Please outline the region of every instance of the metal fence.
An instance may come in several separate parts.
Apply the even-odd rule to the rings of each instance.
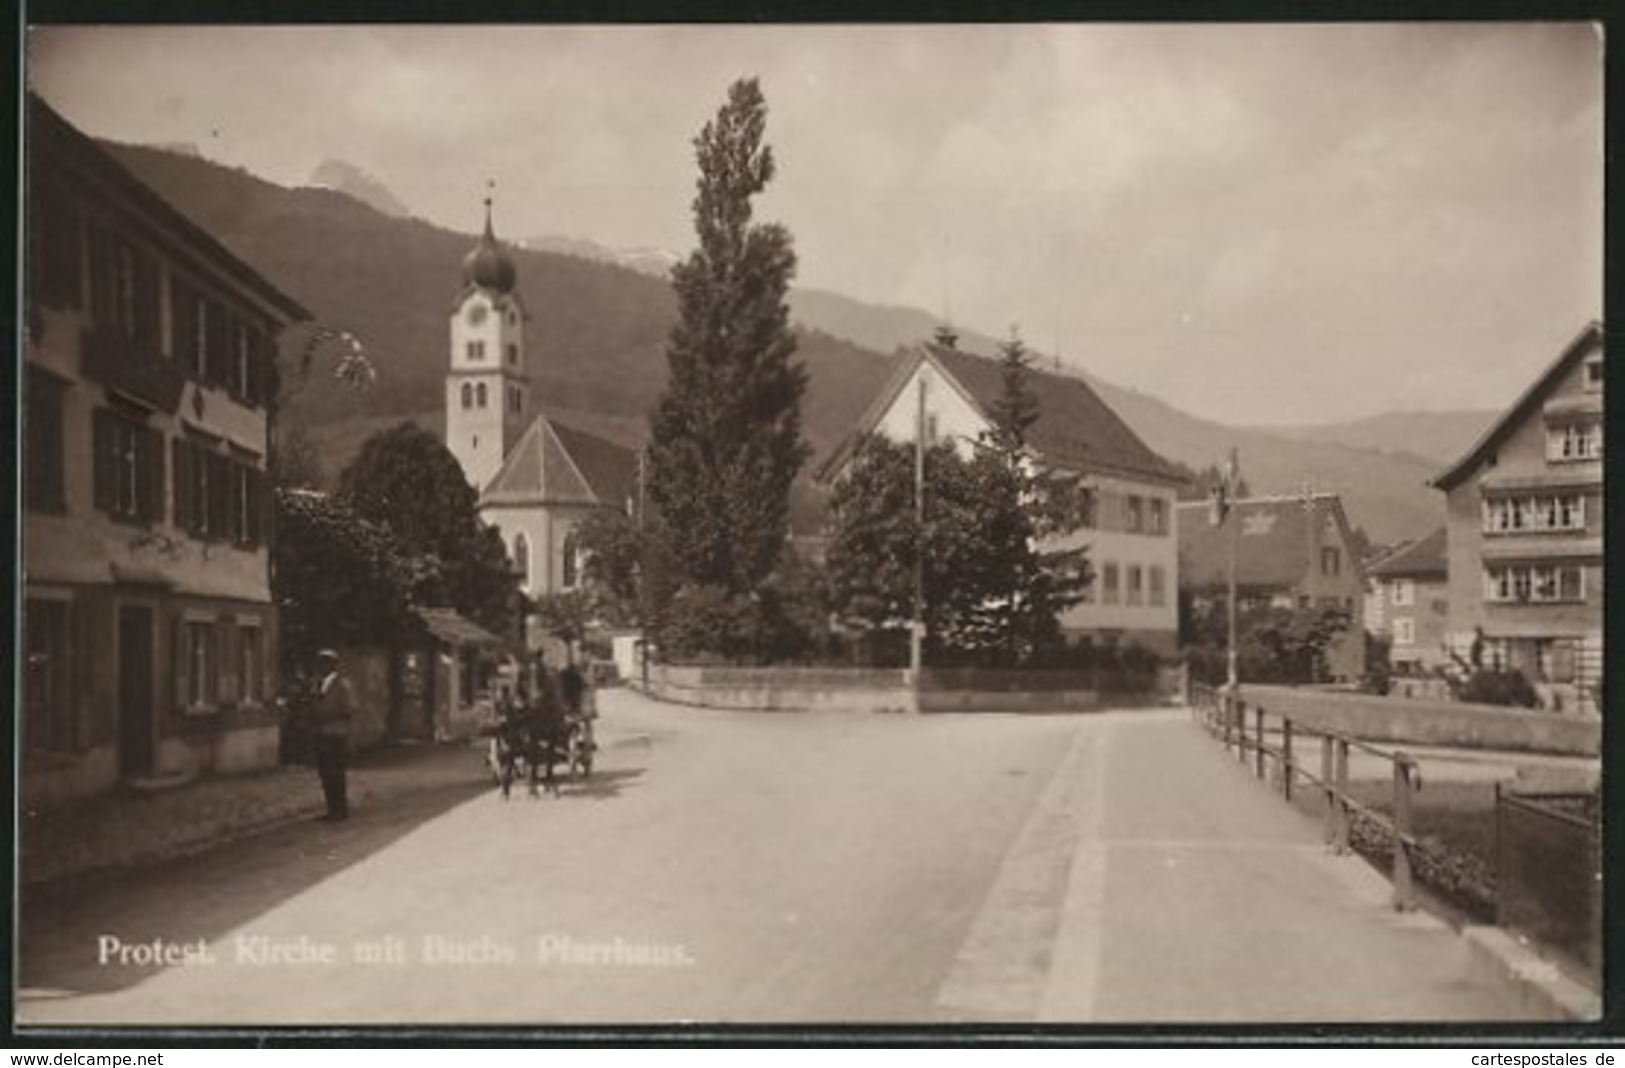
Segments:
[[[1310,727],[1285,716],[1269,714],[1260,704],[1250,704],[1235,694],[1199,684],[1191,690],[1191,713],[1228,748],[1234,746],[1239,763],[1250,766],[1257,779],[1269,779],[1289,802],[1299,788],[1313,789],[1323,797],[1326,842],[1338,853],[1349,852],[1354,822],[1358,818],[1388,841],[1392,857],[1393,907],[1401,911],[1417,907],[1413,868],[1420,845],[1412,830],[1413,797],[1421,782],[1417,762],[1405,752],[1381,748],[1325,727]],[[1349,757],[1351,750],[1362,751],[1389,761],[1392,767],[1391,816],[1357,800],[1349,791]],[[1318,748],[1318,775],[1310,754]]]
[[[1594,975],[1599,975],[1602,944],[1602,878],[1598,800],[1596,794],[1548,794],[1518,793],[1496,787],[1497,925],[1568,955]]]

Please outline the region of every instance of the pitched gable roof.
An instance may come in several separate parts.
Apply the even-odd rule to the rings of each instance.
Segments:
[[[623,507],[636,485],[636,457],[629,449],[539,415],[528,427],[480,495],[479,505],[507,505],[578,504]]]
[[[1033,396],[1038,400],[1038,417],[1028,432],[1029,443],[1045,465],[1119,473],[1175,484],[1187,482],[1187,475],[1151,450],[1083,379],[1034,369],[1029,371]],[[908,349],[899,355],[892,375],[861,418],[854,431],[820,467],[819,478],[828,479],[844,462],[858,438],[873,431],[921,363],[930,362],[985,419],[1003,394],[1003,371],[997,360],[934,344]]]
[[[1181,502],[1178,521],[1180,586],[1191,588],[1222,587],[1228,582],[1232,540],[1232,522],[1241,521],[1236,557],[1236,581],[1243,588],[1290,588],[1302,579],[1310,566],[1308,554],[1311,513],[1315,522],[1324,522],[1328,512],[1339,529],[1339,537],[1346,540],[1348,529],[1339,498],[1331,493],[1313,496],[1313,509],[1307,508],[1301,495],[1237,500],[1225,525],[1215,527],[1207,521],[1208,502]]]
[[[161,229],[156,236],[160,243],[189,259],[201,259],[226,275],[291,322],[310,321],[313,314],[140,179],[97,142],[68,122],[37,94],[28,93],[26,137],[30,154],[45,149],[58,151],[109,184],[140,211],[148,213]]]
[[[1602,348],[1604,341],[1601,323],[1590,322],[1559,356],[1487,430],[1459,461],[1430,481],[1429,485],[1447,492],[1465,480],[1549,392],[1558,379],[1578,361],[1591,352]]]
[[[1368,566],[1367,573],[1375,577],[1382,578],[1446,576],[1448,572],[1446,528],[1439,527],[1423,538],[1400,546]]]

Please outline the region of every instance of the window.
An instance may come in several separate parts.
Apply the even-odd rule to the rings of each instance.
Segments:
[[[155,261],[104,224],[91,229],[91,284],[93,316],[98,331],[149,347],[153,356],[160,350],[159,326],[160,320],[158,276]]]
[[[1130,533],[1140,533],[1144,531],[1144,503],[1141,497],[1131,495],[1124,498],[1125,510],[1125,530]]]
[[[513,544],[513,561],[520,585],[528,587],[530,579],[530,554],[528,540],[523,532],[516,534]]]
[[[244,463],[232,463],[229,468],[230,475],[229,480],[232,496],[231,522],[229,526],[230,540],[244,548],[258,545],[260,538],[261,474],[254,468]]]
[[[1398,618],[1393,621],[1393,640],[1395,645],[1412,646],[1415,642],[1414,619],[1408,618]]]
[[[37,202],[33,233],[41,258],[38,280],[41,303],[48,307],[78,307],[81,299],[81,218],[77,206],[57,185],[42,177],[31,184],[30,191]]]
[[[1390,587],[1390,599],[1392,604],[1397,607],[1409,606],[1414,604],[1415,591],[1413,579],[1398,579],[1393,581]]]
[[[577,535],[573,531],[564,538],[562,553],[562,588],[567,589],[572,589],[576,587],[579,577],[579,548]]]
[[[469,361],[483,361],[485,354],[485,343],[482,341],[471,341],[467,343],[467,357]]]
[[[1603,388],[1604,372],[1603,361],[1600,356],[1587,359],[1584,368],[1584,387],[1587,392],[1597,392]]]
[[[1168,534],[1167,511],[1167,504],[1162,498],[1149,498],[1148,503],[1149,533],[1158,536],[1164,536]]]
[[[232,361],[232,371],[229,387],[234,396],[251,404],[259,403],[259,368],[264,337],[261,331],[246,324],[239,323],[234,326],[234,357]]]
[[[1503,497],[1488,499],[1483,504],[1483,531],[1490,534],[1513,533],[1533,531],[1583,531],[1585,527],[1585,502],[1583,494],[1564,494],[1551,496]]]
[[[258,622],[239,624],[237,630],[237,656],[239,699],[243,704],[259,704],[263,699],[263,652],[261,642],[261,631]]]
[[[477,408],[483,409],[487,407],[488,403],[488,396],[487,387],[484,382],[476,383],[475,390],[475,404]]]
[[[1577,565],[1513,565],[1485,569],[1484,600],[1499,603],[1544,603],[1583,602],[1585,598],[1585,580],[1583,568]]]
[[[939,431],[938,417],[936,413],[930,413],[926,415],[925,424],[925,441],[928,443],[934,442],[938,439]]]
[[[1119,566],[1114,563],[1105,563],[1102,568],[1102,603],[1107,604],[1117,604],[1119,600]]]
[[[1340,566],[1341,562],[1339,549],[1335,546],[1322,546],[1320,552],[1320,563],[1321,573],[1325,576],[1338,576],[1340,572]]]
[[[519,352],[517,343],[510,342],[507,345],[508,364],[512,365],[517,365]]]
[[[510,385],[508,388],[509,410],[515,414],[519,414],[522,410],[522,394],[518,387]]]
[[[1166,583],[1164,567],[1157,565],[1152,565],[1149,569],[1149,605],[1160,607],[1166,605]]]
[[[165,470],[161,433],[108,409],[97,409],[93,416],[93,487],[95,507],[122,521],[147,523],[161,518]]]
[[[201,442],[177,438],[172,449],[175,474],[175,525],[194,537],[205,540],[224,540],[241,547],[257,547],[262,541],[262,519],[265,497],[263,473],[253,464],[232,458]]]
[[[464,410],[471,408],[473,403],[473,388],[471,383],[464,382],[461,388],[461,405]]]
[[[1547,428],[1547,460],[1553,462],[1570,462],[1597,459],[1601,458],[1603,450],[1603,435],[1601,422],[1586,423],[1572,423]]]
[[[1142,569],[1139,565],[1129,565],[1126,570],[1126,604],[1131,605],[1139,605],[1143,603]]]
[[[1079,526],[1084,529],[1093,529],[1096,525],[1097,508],[1096,491],[1089,488],[1080,488],[1077,494],[1077,517]]]
[[[77,741],[72,706],[73,666],[71,662],[68,601],[28,598],[25,603],[24,745],[29,750],[68,750],[76,748]]]
[[[60,513],[65,510],[64,479],[63,407],[64,385],[60,380],[31,366],[28,372],[25,412],[25,484],[26,506],[31,511]]]
[[[213,621],[187,620],[183,629],[183,650],[186,672],[184,697],[187,707],[198,708],[212,706],[217,678],[217,662],[215,646],[216,629]]]

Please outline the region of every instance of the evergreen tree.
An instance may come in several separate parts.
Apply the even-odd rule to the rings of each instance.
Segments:
[[[800,402],[806,386],[806,370],[791,360],[795,350],[786,296],[795,265],[791,234],[780,225],[753,223],[751,201],[772,179],[776,165],[770,147],[763,143],[767,108],[756,79],[743,79],[731,86],[726,103],[694,141],[700,175],[693,207],[699,247],[672,271],[680,316],[668,343],[669,383],[652,420],[650,492],[682,581],[740,597],[764,582],[779,560],[788,533],[789,486],[809,451],[800,436]]]
[[[981,518],[989,534],[994,572],[993,593],[980,612],[988,646],[999,651],[996,659],[1011,666],[1061,642],[1059,614],[1079,601],[1091,577],[1083,547],[1039,549],[1039,540],[1070,532],[1076,525],[1074,501],[1051,491],[1050,481],[1042,477],[1029,448],[1028,433],[1039,418],[1039,402],[1031,387],[1031,356],[1014,329],[1000,349],[1002,392],[988,410],[993,425],[986,436],[989,448],[979,459],[987,469],[986,514]]]

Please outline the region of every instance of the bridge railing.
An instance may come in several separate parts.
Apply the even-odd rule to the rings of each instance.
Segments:
[[[1349,853],[1353,823],[1357,815],[1391,841],[1392,851],[1393,907],[1402,911],[1417,907],[1412,853],[1420,847],[1412,825],[1413,798],[1421,783],[1419,763],[1404,751],[1373,745],[1336,730],[1295,721],[1290,716],[1270,714],[1263,706],[1227,689],[1193,684],[1190,705],[1193,717],[1235,754],[1238,762],[1248,765],[1257,779],[1270,781],[1289,802],[1301,787],[1317,791],[1323,799],[1325,840],[1337,854]],[[1349,756],[1355,750],[1389,761],[1393,770],[1390,812],[1386,813],[1360,801],[1349,790]],[[1318,772],[1302,758],[1310,747],[1318,748]]]

